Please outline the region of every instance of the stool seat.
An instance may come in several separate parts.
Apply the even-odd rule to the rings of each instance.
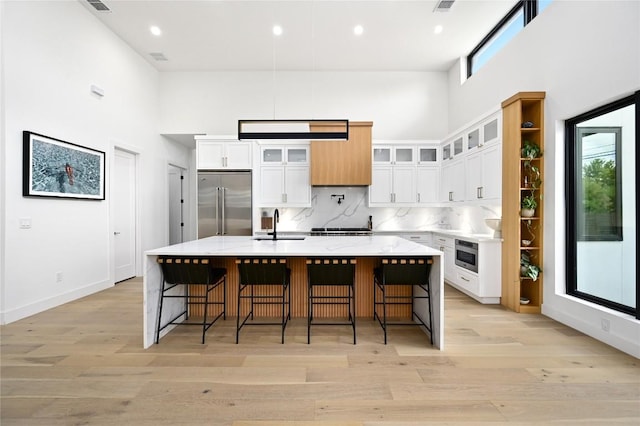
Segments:
[[[430,273],[433,262],[432,258],[382,258],[379,266],[374,269],[374,319],[377,319],[383,330],[384,336],[384,343],[387,344],[387,330],[389,326],[401,325],[422,326],[428,331],[431,343],[433,345],[431,296],[430,285]],[[411,322],[401,321],[387,322],[388,305],[404,305],[411,306],[411,318],[416,321]],[[420,299],[426,299],[429,317],[427,322],[416,312],[414,302]],[[389,287],[403,286],[410,287],[409,295],[390,294]]]
[[[238,258],[236,262],[239,274],[236,334],[236,345],[239,341],[240,330],[245,326],[252,325],[281,325],[281,343],[284,343],[285,329],[291,317],[291,293],[290,278],[291,272],[287,265],[285,258]],[[280,322],[247,322],[254,319],[255,312],[254,308],[258,305],[272,305],[280,307]],[[246,314],[242,314],[242,308],[248,305],[249,309]]]
[[[156,333],[156,344],[159,344],[160,332],[170,325],[197,325],[202,327],[202,342],[204,345],[206,331],[220,318],[226,319],[226,269],[213,266],[211,260],[207,258],[189,257],[177,257],[161,256],[157,259],[162,271],[162,278]],[[168,321],[162,325],[162,315],[165,299],[179,299],[184,299],[183,308]],[[189,308],[194,305],[203,305],[203,320],[198,322],[188,322],[190,314]],[[190,294],[190,287],[202,286],[204,294]],[[213,318],[209,318],[209,307],[219,307],[218,312]],[[222,290],[216,292],[216,288]],[[218,298],[213,298],[216,294]]]
[[[308,313],[307,330],[308,344],[310,343],[311,325],[351,325],[353,332],[353,343],[356,344],[356,323],[355,290],[355,272],[356,258],[309,258],[306,262],[307,266],[308,286]],[[316,305],[346,306],[346,320],[341,322],[314,322],[314,309]],[[318,294],[315,290],[324,287],[324,294]]]

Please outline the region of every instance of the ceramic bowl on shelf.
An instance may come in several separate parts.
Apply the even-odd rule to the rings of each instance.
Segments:
[[[526,305],[530,303],[530,300],[529,299],[525,297],[521,297],[520,300],[520,304],[522,305]]]
[[[531,240],[523,239],[522,241],[522,245],[525,246],[530,246],[532,242]]]

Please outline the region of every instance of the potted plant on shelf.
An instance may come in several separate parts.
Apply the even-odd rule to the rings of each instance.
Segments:
[[[521,277],[525,278],[529,278],[535,281],[538,279],[541,269],[536,265],[531,262],[530,257],[526,252],[522,252],[520,258],[520,273]]]
[[[525,196],[521,201],[521,217],[531,217],[535,215],[535,210],[537,207],[537,202],[534,194],[532,190],[531,194]]]
[[[528,140],[524,140],[522,145],[521,152],[522,158],[526,158],[530,160],[536,158],[542,157],[542,151],[539,145],[532,141]]]

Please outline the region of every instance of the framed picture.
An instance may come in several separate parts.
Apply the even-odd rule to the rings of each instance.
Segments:
[[[105,200],[105,153],[100,151],[67,142],[28,131],[23,131],[23,196],[34,196],[101,200]]]

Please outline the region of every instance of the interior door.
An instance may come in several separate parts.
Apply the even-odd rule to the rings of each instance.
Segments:
[[[136,272],[136,258],[135,254],[136,240],[136,166],[135,155],[128,152],[116,149],[114,155],[113,189],[112,194],[114,206],[113,210],[114,224],[114,282],[119,282],[134,277]]]
[[[169,243],[170,245],[181,243],[184,241],[184,218],[183,179],[183,169],[172,165],[168,165],[169,195]]]

